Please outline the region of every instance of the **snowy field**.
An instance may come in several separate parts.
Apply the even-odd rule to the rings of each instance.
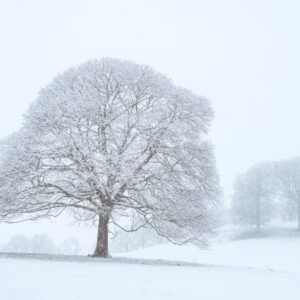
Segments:
[[[120,263],[72,262],[14,259],[5,259],[0,259],[1,266],[0,275],[0,298],[7,300],[62,300],[71,299],[90,300],[145,299],[179,299],[231,300],[236,299],[252,300],[257,299],[268,300],[285,299],[294,300],[299,299],[300,285],[300,274],[284,272],[231,267],[212,267],[149,265]]]
[[[0,299],[7,300],[65,300],[69,299],[92,300],[156,299],[191,300],[195,299],[214,300],[277,300],[299,300],[300,290],[300,238],[295,235],[281,235],[283,236],[245,239],[215,244],[210,250],[200,250],[191,246],[162,245],[129,253],[117,254],[124,257],[105,260],[82,257],[46,256],[18,256],[14,258],[0,255]],[[168,262],[161,260],[184,261],[191,264]]]

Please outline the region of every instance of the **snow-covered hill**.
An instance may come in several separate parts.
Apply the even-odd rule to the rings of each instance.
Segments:
[[[251,239],[245,239],[232,241],[216,244],[206,250],[201,250],[194,246],[178,246],[170,244],[160,245],[128,253],[122,253],[118,255],[127,257],[136,258],[161,259],[168,260],[176,260],[197,263],[215,265],[221,266],[246,267],[265,270],[288,271],[300,274],[300,262],[299,258],[300,248],[300,236],[298,237],[289,237],[283,238],[275,237]]]

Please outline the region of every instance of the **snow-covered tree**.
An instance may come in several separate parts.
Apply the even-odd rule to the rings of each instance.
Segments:
[[[153,228],[157,233],[176,243],[190,242],[200,244],[204,242],[212,229],[214,212],[219,189],[212,146],[206,139],[207,134],[213,114],[208,100],[198,96],[187,90],[176,86],[167,78],[148,67],[114,59],[105,59],[98,61],[91,61],[69,70],[58,76],[46,87],[40,91],[38,98],[31,106],[26,116],[22,130],[5,140],[2,144],[0,174],[0,212],[3,220],[9,221],[24,219],[35,219],[59,215],[64,211],[71,211],[76,219],[83,221],[98,221],[98,236],[94,256],[107,257],[109,224],[131,231],[146,225]],[[128,223],[123,223],[126,216]]]
[[[283,200],[288,200],[289,204],[289,208],[285,210],[290,215],[292,214],[290,210],[291,208],[295,210],[298,220],[298,230],[300,230],[300,158],[293,158],[291,159],[285,160],[274,163],[275,174],[277,182],[277,189],[279,192],[279,194]]]
[[[261,228],[261,225],[269,221],[272,215],[272,202],[274,194],[274,183],[273,178],[272,165],[268,163],[262,163],[254,166],[245,173],[237,176],[234,186],[234,191],[232,199],[232,214],[233,222],[239,224],[255,225],[258,232]]]

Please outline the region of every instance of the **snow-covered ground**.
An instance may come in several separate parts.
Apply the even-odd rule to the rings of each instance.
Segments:
[[[207,300],[278,300],[299,300],[300,290],[300,238],[291,229],[276,236],[271,235],[266,237],[235,240],[215,244],[208,250],[200,250],[192,246],[176,246],[168,244],[156,246],[128,253],[122,253],[123,258],[116,258],[105,261],[86,257],[40,256],[18,256],[14,258],[0,255],[0,299],[7,300],[66,300],[70,299],[91,300],[161,299],[184,300],[202,299]],[[160,260],[170,260],[183,261],[196,264],[170,263]]]
[[[134,300],[138,299],[149,300],[157,299],[190,300],[196,299],[215,300],[251,300],[256,299],[269,300],[298,300],[300,289],[300,275],[286,272],[278,272],[254,270],[244,268],[224,267],[174,266],[119,263],[77,262],[53,261],[26,259],[14,259],[0,258],[0,299],[7,300],[73,300],[77,299],[84,300]]]
[[[217,244],[206,250],[201,250],[193,246],[160,245],[149,248],[128,253],[122,253],[117,255],[127,257],[135,258],[164,259],[175,260],[220,266],[243,267],[264,270],[286,271],[300,274],[300,235],[299,237],[279,238],[269,237],[271,238],[246,239],[227,242]]]

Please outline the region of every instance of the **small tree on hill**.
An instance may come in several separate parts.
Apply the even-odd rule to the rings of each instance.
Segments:
[[[262,224],[270,220],[272,213],[272,198],[274,194],[273,176],[271,164],[263,163],[256,165],[243,174],[237,177],[234,186],[234,193],[232,199],[232,215],[234,223],[241,224],[255,225],[256,229],[259,231]]]
[[[300,232],[300,158],[287,159],[289,160],[280,161],[275,163],[275,172],[277,183],[277,189],[279,193],[282,198],[287,200],[290,202],[289,209],[292,208],[296,210],[296,214],[298,219],[298,229]]]

